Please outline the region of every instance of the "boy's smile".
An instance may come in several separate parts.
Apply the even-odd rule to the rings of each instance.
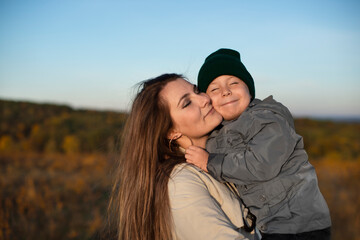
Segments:
[[[246,109],[250,102],[251,97],[247,86],[242,80],[237,77],[230,75],[222,75],[213,80],[208,87],[206,92],[210,97],[215,110],[221,114],[225,120],[233,120],[239,117],[244,110]]]
[[[226,102],[220,106],[224,106],[228,104],[232,104],[237,102],[239,100],[232,100],[234,101],[230,101]]]

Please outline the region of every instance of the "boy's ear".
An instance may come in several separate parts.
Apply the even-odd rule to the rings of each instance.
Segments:
[[[183,134],[179,132],[174,129],[171,129],[168,134],[167,137],[169,140],[175,140],[179,139],[182,135]]]

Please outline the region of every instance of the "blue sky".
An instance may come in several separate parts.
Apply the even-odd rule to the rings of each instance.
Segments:
[[[206,56],[218,49],[224,47],[238,50],[245,65],[254,78],[257,98],[264,98],[271,94],[289,108],[295,116],[360,116],[360,1],[343,0],[281,1],[270,0],[180,1],[164,1],[66,0],[62,1],[42,0],[25,1],[9,0],[0,0],[0,98],[66,104],[79,108],[127,110],[131,104],[137,82],[168,72],[182,73],[195,83],[198,71]]]

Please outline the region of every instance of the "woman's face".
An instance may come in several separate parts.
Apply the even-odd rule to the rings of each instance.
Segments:
[[[174,128],[172,131],[173,134],[179,134],[189,137],[195,143],[196,140],[205,136],[222,122],[222,116],[217,112],[216,112],[211,104],[210,98],[204,93],[198,92],[196,86],[180,78],[168,83],[161,92],[161,97],[168,103],[171,117],[173,121]]]

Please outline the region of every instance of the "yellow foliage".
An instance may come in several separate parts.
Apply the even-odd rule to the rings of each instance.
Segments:
[[[56,143],[54,139],[49,139],[51,140],[48,140],[45,146],[45,150],[44,148],[45,153],[52,153],[57,152],[57,150]]]
[[[8,135],[3,135],[2,137],[1,135],[0,142],[0,152],[10,152],[14,150],[14,143],[12,137]]]
[[[63,149],[66,154],[71,154],[78,153],[80,150],[80,143],[79,139],[75,136],[71,135],[69,135],[64,138],[64,140],[62,146]]]

